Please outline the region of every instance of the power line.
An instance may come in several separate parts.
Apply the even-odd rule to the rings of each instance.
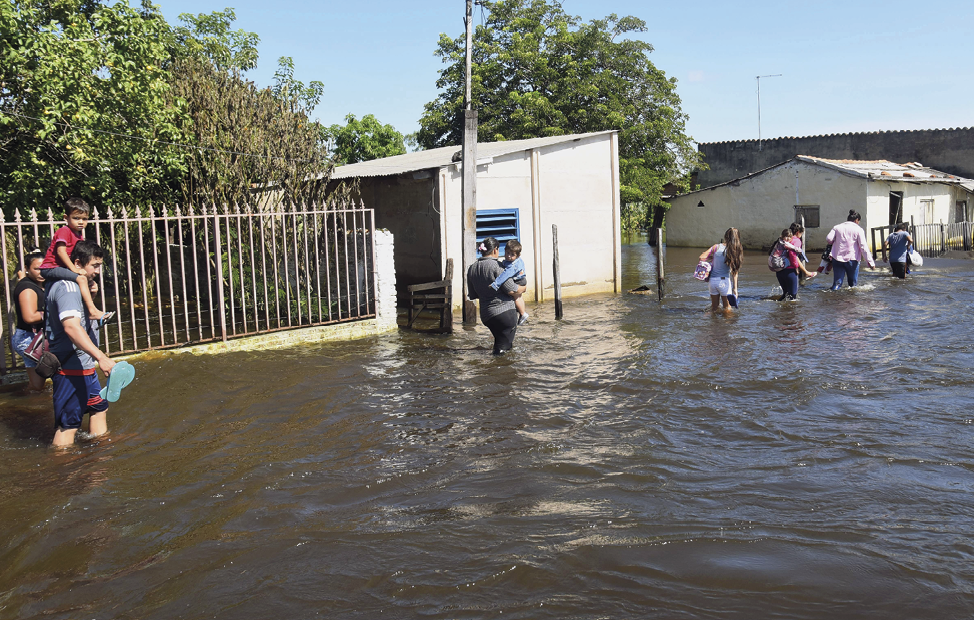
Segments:
[[[294,159],[277,156],[268,156],[249,153],[211,148],[142,137],[133,135],[76,126],[63,122],[53,122],[54,125],[65,127],[71,130],[87,131],[116,137],[142,141],[154,144],[160,144],[193,150],[206,151],[216,153],[238,155],[242,156],[276,160],[282,160],[290,162],[306,162],[312,160],[306,159]],[[45,123],[44,119],[7,111],[0,111],[3,114],[32,120]]]

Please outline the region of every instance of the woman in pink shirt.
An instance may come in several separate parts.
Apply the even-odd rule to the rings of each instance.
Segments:
[[[864,257],[871,269],[875,269],[875,264],[867,248],[867,243],[864,231],[859,225],[861,217],[859,213],[854,210],[850,210],[847,221],[834,227],[827,236],[827,243],[832,245],[831,255],[834,278],[831,290],[841,289],[843,278],[847,278],[850,287],[855,287],[858,282],[858,271],[860,262]]]

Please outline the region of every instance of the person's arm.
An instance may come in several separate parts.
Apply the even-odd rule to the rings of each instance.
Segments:
[[[518,298],[526,291],[527,287],[519,285],[515,285],[517,290],[513,291],[508,291],[508,294],[514,299]]]
[[[732,274],[733,284],[733,293],[736,297],[738,294],[738,274],[739,273],[735,272]]]
[[[66,334],[74,345],[92,357],[98,364],[104,374],[107,378],[115,364],[111,359],[94,344],[81,324],[81,320],[76,317],[66,317],[62,319],[62,325]]]
[[[828,245],[829,244],[834,244],[834,240],[836,235],[836,229],[834,226],[833,228],[827,236],[826,240]]]
[[[38,300],[37,293],[33,290],[27,288],[20,293],[18,300],[19,305],[24,322],[31,324],[37,323],[43,320],[43,314],[38,308]]]
[[[859,253],[860,259],[864,255],[870,269],[876,269],[876,264],[872,257],[871,253],[867,249],[868,245],[864,230],[860,227],[858,227],[857,243],[859,247]]]
[[[499,290],[504,281],[514,277],[523,269],[523,261],[521,267],[518,266],[516,260],[500,274],[490,285],[492,289]]]
[[[711,262],[716,249],[717,245],[710,246],[710,248],[700,255],[699,261]]]
[[[467,282],[468,288],[467,295],[470,300],[478,299],[477,293],[473,285],[473,279],[472,275],[473,271],[473,266],[477,264],[475,263],[468,268],[467,277]]]

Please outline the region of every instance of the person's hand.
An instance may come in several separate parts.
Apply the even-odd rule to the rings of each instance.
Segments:
[[[818,272],[810,272],[806,274],[807,279],[811,279],[817,276],[818,274]]]
[[[112,360],[106,356],[104,360],[99,361],[99,366],[107,379],[109,376],[116,363]]]
[[[90,292],[94,295],[94,294],[98,293],[99,288],[98,283],[96,280],[89,280],[89,288]]]

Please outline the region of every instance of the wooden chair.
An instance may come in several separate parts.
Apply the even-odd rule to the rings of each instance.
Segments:
[[[435,330],[422,330],[434,333],[453,333],[453,308],[452,297],[453,259],[448,257],[446,265],[446,273],[444,279],[439,281],[412,285],[407,286],[409,304],[407,329],[412,329],[414,323],[420,314],[425,310],[437,310],[440,315],[440,321],[439,328]]]

